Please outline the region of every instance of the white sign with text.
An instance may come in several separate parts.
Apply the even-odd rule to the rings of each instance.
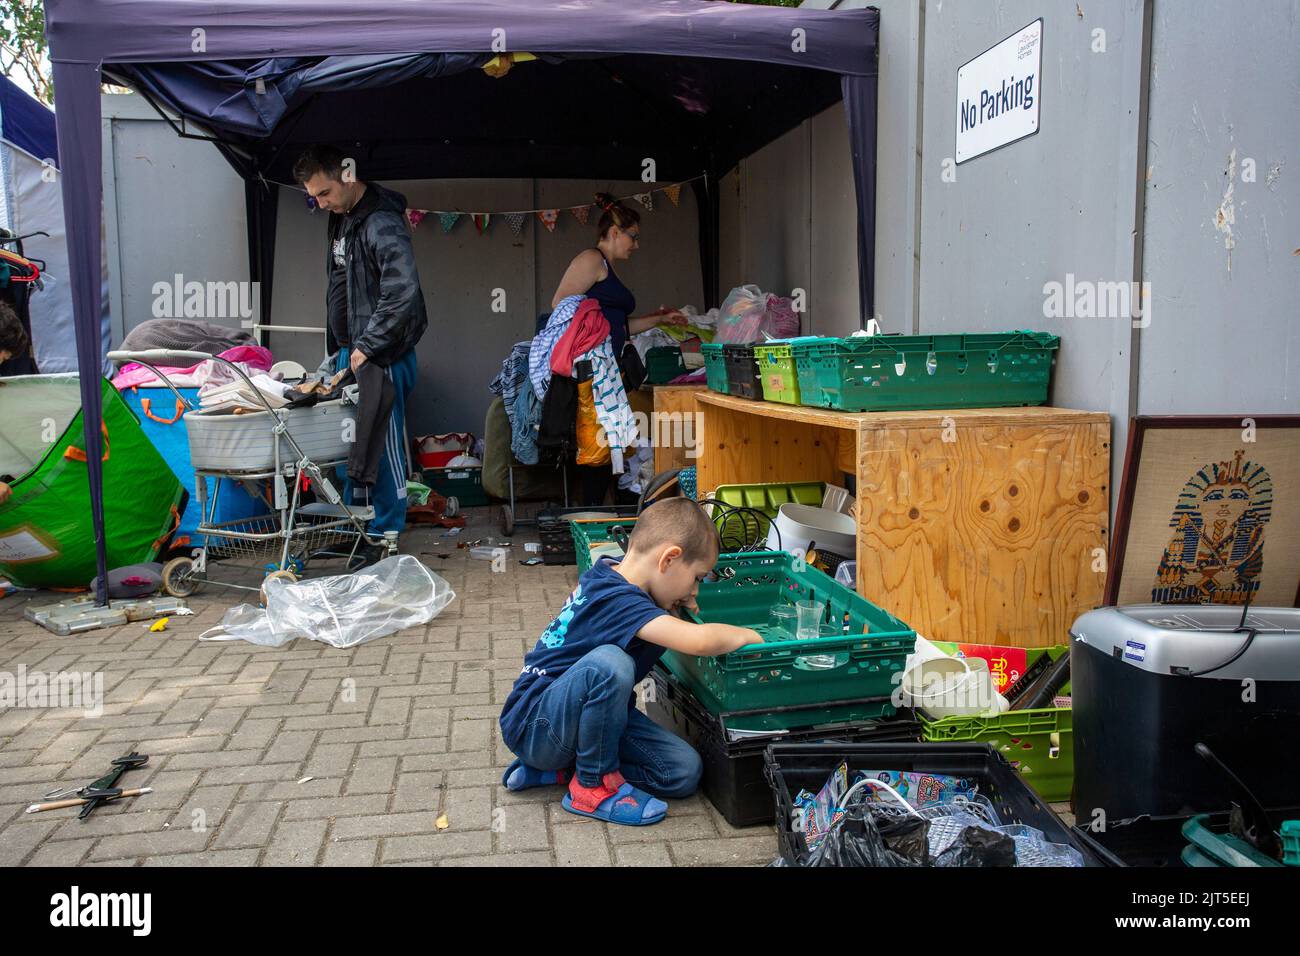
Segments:
[[[960,67],[957,74],[956,160],[959,164],[1038,131],[1042,35],[1043,22],[1040,18]]]

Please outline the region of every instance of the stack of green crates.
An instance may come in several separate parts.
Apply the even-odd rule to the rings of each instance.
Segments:
[[[755,359],[758,365],[764,400],[796,405],[800,404],[800,389],[791,342],[776,342],[754,347]]]
[[[901,621],[793,555],[783,552],[753,552],[721,555],[718,565],[719,580],[701,584],[697,598],[699,623],[720,622],[756,629],[767,643],[752,645],[718,657],[684,655],[670,650],[663,657],[664,665],[710,713],[754,714],[760,723],[754,728],[779,729],[808,725],[810,707],[818,709],[820,721],[868,720],[891,716],[896,712],[891,697],[896,681],[915,645],[916,633]],[[770,608],[777,604],[795,604],[808,599],[824,603],[823,626],[835,633],[801,641],[770,628]],[[814,658],[831,659],[835,665],[827,670],[817,667]]]
[[[728,378],[723,349],[725,345],[720,342],[704,343],[701,347],[706,373],[706,383],[709,389],[724,394],[729,394]]]
[[[792,344],[802,404],[850,411],[905,410],[1041,405],[1047,400],[1051,374],[1060,341],[1056,335],[1027,331],[1002,333],[900,336],[883,335],[837,339],[810,339]]]

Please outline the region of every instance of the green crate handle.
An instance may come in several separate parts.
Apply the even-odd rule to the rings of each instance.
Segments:
[[[746,666],[752,663],[762,667],[810,655],[829,654],[838,651],[849,651],[851,659],[858,660],[879,655],[880,650],[904,646],[905,633],[890,632],[874,633],[837,637],[820,637],[812,639],[765,642],[746,645],[724,655],[730,663]],[[764,655],[760,661],[757,656],[760,652]]]

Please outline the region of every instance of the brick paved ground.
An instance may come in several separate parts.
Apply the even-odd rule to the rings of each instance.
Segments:
[[[519,566],[527,533],[519,533],[506,573],[496,574],[434,531],[421,529],[404,536],[403,546],[449,580],[457,600],[431,623],[346,651],[302,640],[280,649],[196,640],[246,594],[210,587],[190,600],[196,615],[174,618],[165,633],[152,633],[141,622],[62,638],[22,620],[23,607],[61,599],[46,592],[21,592],[0,601],[0,671],[103,671],[105,694],[104,714],[96,719],[74,711],[18,708],[0,711],[0,865],[702,865],[766,863],[776,852],[772,828],[732,829],[700,795],[672,803],[668,820],[648,828],[609,827],[562,811],[559,787],[510,794],[499,783],[510,756],[501,742],[496,717],[527,650],[577,580],[573,567]],[[132,747],[150,755],[149,766],[126,777],[127,786],[153,786],[153,793],[100,810],[84,824],[69,810],[27,815],[22,809],[57,785],[88,783]],[[484,509],[474,509],[467,539],[494,532]],[[355,701],[340,693],[347,678],[355,680]],[[444,812],[450,825],[438,832],[434,821]]]

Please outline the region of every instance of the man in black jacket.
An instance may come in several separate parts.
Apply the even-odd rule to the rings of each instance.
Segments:
[[[293,174],[319,208],[329,211],[327,258],[327,337],[330,353],[339,352],[339,368],[350,366],[364,386],[379,367],[392,385],[393,397],[390,415],[371,421],[358,420],[358,443],[367,443],[367,435],[373,428],[385,428],[386,436],[370,499],[376,511],[369,530],[378,533],[403,530],[405,524],[407,461],[404,434],[406,403],[417,376],[415,346],[429,325],[405,214],[405,196],[379,185],[357,179],[341,151],[325,145],[308,148],[295,165]],[[344,500],[353,501],[350,483]],[[362,408],[370,405],[363,396]]]

